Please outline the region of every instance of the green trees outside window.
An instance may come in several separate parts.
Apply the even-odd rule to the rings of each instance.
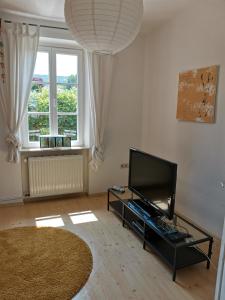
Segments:
[[[39,135],[45,135],[50,133],[49,115],[50,111],[50,104],[49,97],[50,99],[49,85],[40,78],[37,79],[39,80],[33,81],[28,105],[28,109],[29,117],[28,115],[29,129],[29,141],[39,141]],[[56,100],[58,120],[58,134],[62,135],[66,134],[71,136],[73,140],[77,140],[77,118],[76,114],[77,110],[77,89],[76,85],[77,81],[77,76],[71,75],[66,78],[63,83],[57,84],[57,91]],[[36,75],[35,78],[36,79],[38,75]]]

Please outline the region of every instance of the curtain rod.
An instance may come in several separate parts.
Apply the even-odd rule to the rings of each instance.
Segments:
[[[33,26],[39,26],[43,28],[47,28],[56,29],[64,30],[68,31],[68,28],[54,26],[42,25],[41,25],[29,23],[28,24],[28,25]],[[4,20],[4,22],[9,23],[13,23],[13,22],[8,20]],[[23,23],[21,24],[26,25],[27,23]]]

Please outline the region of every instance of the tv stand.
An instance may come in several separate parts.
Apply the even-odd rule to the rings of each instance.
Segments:
[[[135,232],[139,236],[143,243],[143,248],[149,247],[160,256],[163,261],[172,269],[173,273],[172,278],[174,282],[176,279],[176,274],[177,270],[188,266],[203,262],[206,262],[207,269],[209,269],[212,252],[213,238],[203,230],[181,216],[177,214],[174,214],[173,223],[178,229],[184,229],[191,234],[191,237],[183,239],[182,241],[176,242],[170,240],[167,235],[161,232],[153,223],[156,212],[150,211],[151,208],[139,199],[133,199],[133,193],[127,189],[123,194],[109,188],[108,193],[107,209],[111,209],[121,218],[123,226],[126,226]],[[131,200],[138,203],[146,211],[147,215],[152,216],[152,222],[147,220],[146,216],[139,213],[129,204]],[[208,249],[207,254],[198,246],[208,242]]]

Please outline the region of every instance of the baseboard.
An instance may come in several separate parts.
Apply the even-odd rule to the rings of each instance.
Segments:
[[[5,198],[0,198],[0,205],[8,205],[19,204],[23,204],[23,198],[21,197],[22,198],[14,197],[3,197]]]
[[[65,194],[54,195],[44,196],[37,197],[37,196],[32,197],[30,196],[24,196],[24,200],[23,198],[24,203],[35,202],[37,202],[45,200],[57,200],[64,199],[75,198],[83,196],[85,196],[88,194],[85,192],[80,192],[82,193]]]
[[[100,192],[96,193],[88,193],[88,196],[93,197],[99,197],[105,195],[107,195],[107,192]]]

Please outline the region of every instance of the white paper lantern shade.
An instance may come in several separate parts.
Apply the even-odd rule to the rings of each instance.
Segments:
[[[131,44],[136,37],[140,29],[143,13],[143,0],[65,0],[65,20],[74,37],[75,41],[82,47],[88,50],[106,54],[114,54],[124,49]]]

